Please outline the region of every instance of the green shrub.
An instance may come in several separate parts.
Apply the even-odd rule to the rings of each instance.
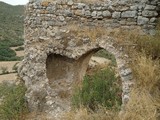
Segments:
[[[25,85],[14,85],[16,84],[2,83],[4,84],[0,84],[0,97],[2,100],[0,106],[0,119],[3,120],[21,120],[21,115],[25,112],[27,112],[27,109],[25,99],[24,97],[26,89],[24,86]]]
[[[4,40],[0,41],[0,61],[11,61],[22,60],[22,58],[21,57],[17,57],[15,51],[9,48],[12,47],[23,45],[23,40],[22,39],[20,40]]]
[[[10,61],[21,60],[21,58],[16,56],[16,55],[15,51],[11,49],[8,47],[0,47],[0,61]]]
[[[0,43],[0,48],[3,47],[7,47],[5,46],[10,47],[14,47],[23,45],[24,40],[22,39],[18,39],[20,40],[1,40]]]
[[[15,51],[7,47],[1,47],[0,50],[0,55],[6,57],[12,57],[16,56],[16,55]]]
[[[90,109],[95,110],[99,105],[102,106],[106,107],[107,109],[111,109],[115,108],[117,110],[119,109],[122,102],[121,99],[121,90],[120,86],[117,82],[114,72],[108,68],[109,69],[102,70],[98,72],[91,76],[85,76],[83,81],[82,83],[82,87],[76,89],[74,94],[73,95],[72,100],[73,106],[78,107],[78,108],[81,106],[89,107]]]

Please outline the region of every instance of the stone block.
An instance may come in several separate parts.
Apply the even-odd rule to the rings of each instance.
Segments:
[[[121,17],[124,18],[131,18],[129,17],[133,18],[137,16],[137,11],[125,11],[124,13],[123,11]]]
[[[156,6],[152,5],[146,5],[145,10],[155,10],[156,8]]]
[[[150,19],[150,22],[153,23],[157,21],[157,18],[154,17]]]
[[[82,10],[77,10],[73,13],[76,15],[81,16],[82,14]]]
[[[103,11],[102,15],[105,17],[111,17],[111,13],[107,10],[108,11]]]
[[[113,18],[117,18],[117,19],[121,17],[121,12],[113,12],[112,17]]]
[[[139,25],[143,25],[148,23],[149,21],[149,19],[145,17],[139,16],[138,15],[137,24]]]
[[[86,16],[90,16],[91,14],[92,13],[88,10],[86,11],[84,11],[84,15]]]
[[[71,0],[69,0],[67,4],[70,6],[73,5],[73,1]]]
[[[100,16],[102,16],[102,12],[100,11],[98,11],[97,14],[98,18]]]
[[[151,11],[146,10],[142,11],[142,16],[147,17],[154,17],[158,15],[157,11]]]
[[[97,11],[93,11],[91,14],[92,17],[96,17],[97,15]]]

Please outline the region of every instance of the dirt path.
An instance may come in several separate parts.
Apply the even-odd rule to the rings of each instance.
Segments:
[[[8,81],[15,82],[17,77],[17,73],[14,73],[10,74],[0,75],[0,83],[5,82],[3,81]]]
[[[9,72],[14,72],[13,67],[15,64],[21,62],[19,61],[11,61],[7,62],[9,61],[3,61],[5,62],[0,62],[0,73],[2,73],[2,69],[5,68],[7,68],[5,69]],[[0,83],[4,81],[9,81],[14,82],[15,81],[17,77],[17,73],[10,73],[12,74],[8,74],[0,75]]]
[[[0,62],[0,73],[2,73],[2,69],[5,68],[6,68],[8,72],[13,72],[14,70],[13,71],[13,66],[17,63],[21,62],[19,61],[2,61],[4,62]]]

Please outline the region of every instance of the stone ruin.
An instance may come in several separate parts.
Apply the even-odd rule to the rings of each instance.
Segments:
[[[23,81],[24,81],[27,88],[26,97],[30,111],[42,111],[57,116],[63,112],[70,110],[70,97],[72,94],[72,88],[82,81],[83,77],[85,74],[90,59],[93,54],[102,48],[115,56],[120,77],[121,77],[123,90],[122,97],[123,106],[125,105],[129,98],[130,87],[133,83],[133,79],[132,72],[128,65],[129,60],[128,57],[119,46],[114,38],[105,35],[104,28],[107,30],[116,28],[129,29],[127,30],[136,29],[140,29],[140,30],[150,34],[154,34],[159,8],[160,2],[157,0],[107,0],[94,2],[90,3],[76,0],[42,0],[30,0],[26,6],[25,29],[25,55],[20,68],[19,69],[19,74]],[[96,38],[85,36],[85,34],[89,34],[90,30],[92,35],[97,33]],[[81,32],[85,33],[82,36]]]

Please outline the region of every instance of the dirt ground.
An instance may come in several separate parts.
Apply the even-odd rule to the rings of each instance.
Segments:
[[[5,68],[6,68],[8,72],[14,72],[13,67],[15,64],[21,62],[19,61],[3,61],[1,62],[0,63],[0,73],[2,73],[2,69]]]
[[[0,83],[5,82],[3,81],[8,81],[15,82],[17,77],[17,73],[14,73],[10,74],[0,75]]]

